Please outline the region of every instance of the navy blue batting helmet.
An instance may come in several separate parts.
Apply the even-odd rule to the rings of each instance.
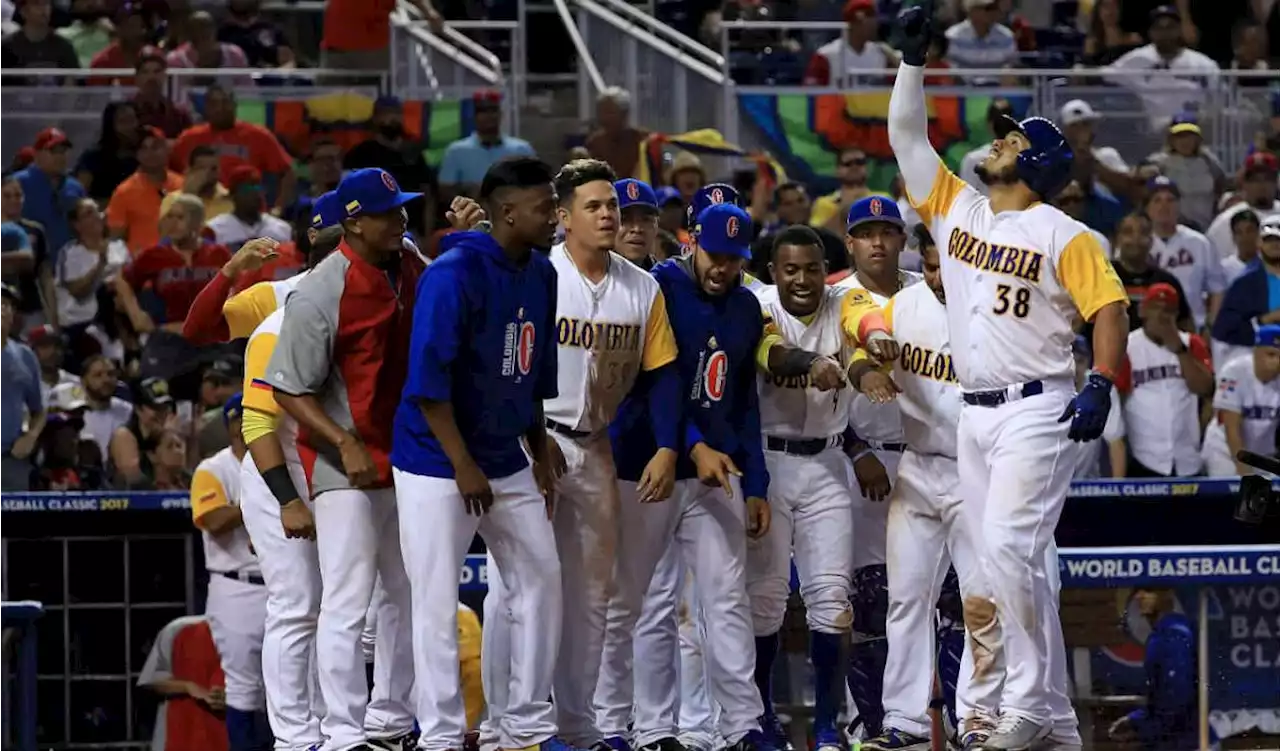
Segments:
[[[686,211],[686,218],[688,227],[693,228],[696,224],[696,218],[710,206],[722,203],[740,205],[740,199],[738,191],[730,185],[725,183],[711,183],[699,189],[693,197]]]
[[[1045,200],[1051,199],[1070,182],[1074,154],[1060,129],[1050,120],[1039,117],[1030,117],[1019,122],[1006,115],[997,117],[993,124],[996,137],[1002,139],[1012,132],[1020,132],[1030,141],[1030,147],[1018,154],[1015,170],[1018,177]]]

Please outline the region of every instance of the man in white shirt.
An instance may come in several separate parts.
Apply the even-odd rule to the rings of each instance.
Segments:
[[[1075,99],[1066,103],[1060,111],[1059,123],[1074,152],[1073,176],[1082,182],[1090,192],[1097,190],[1109,197],[1127,197],[1132,191],[1132,180],[1129,166],[1115,148],[1096,145],[1096,134],[1094,123],[1102,119],[1102,114],[1098,112],[1085,100]]]
[[[1202,329],[1215,318],[1220,307],[1226,284],[1220,260],[1204,235],[1179,222],[1181,193],[1177,185],[1166,176],[1157,176],[1148,182],[1148,195],[1146,212],[1152,223],[1153,237],[1151,256],[1156,263],[1176,276],[1184,291],[1198,330]]]
[[[1018,61],[1018,51],[1015,36],[1007,26],[999,22],[1000,10],[998,0],[964,0],[963,4],[967,17],[964,21],[953,25],[946,30],[945,36],[948,41],[947,59],[955,68],[991,69],[1010,68],[1016,66]],[[994,76],[969,76],[969,83],[976,85],[989,85],[998,82]]]
[[[207,222],[208,228],[213,231],[216,242],[225,246],[234,253],[248,240],[263,237],[282,243],[292,241],[292,228],[287,222],[263,211],[264,205],[261,183],[262,177],[260,170],[248,165],[242,165],[233,169],[228,176],[227,186],[232,195],[233,211],[215,217]]]
[[[1209,93],[1218,86],[1221,71],[1217,63],[1202,53],[1185,47],[1181,29],[1181,17],[1174,5],[1163,5],[1151,11],[1149,31],[1151,43],[1130,51],[1102,70],[1103,77],[1110,83],[1128,88],[1143,100],[1154,133],[1162,133],[1175,115],[1185,110],[1201,110],[1209,101]],[[1169,72],[1152,75],[1157,70]]]
[[[116,429],[127,424],[133,415],[134,408],[131,403],[114,395],[120,378],[114,361],[103,355],[93,355],[86,360],[82,369],[83,398],[87,405],[84,414],[84,436],[93,440],[97,444],[104,459],[109,456],[109,444]]]
[[[1232,241],[1231,218],[1244,210],[1252,210],[1263,224],[1273,218],[1280,217],[1280,203],[1277,199],[1277,173],[1280,169],[1280,161],[1272,153],[1259,151],[1249,155],[1244,162],[1241,194],[1244,200],[1227,208],[1216,217],[1205,233],[1220,256],[1225,257],[1231,255],[1235,248]]]
[[[1256,474],[1255,470],[1235,458],[1239,451],[1244,450],[1268,456],[1275,455],[1277,430],[1280,426],[1280,324],[1265,324],[1258,329],[1252,355],[1236,357],[1220,368],[1214,400],[1215,418],[1207,429],[1202,453],[1206,462],[1207,474],[1214,477]]]
[[[40,366],[41,388],[44,405],[49,406],[51,392],[60,384],[78,384],[81,379],[61,367],[65,350],[62,336],[51,326],[45,323],[30,330],[27,335],[27,342],[35,354]]]
[[[843,17],[847,25],[845,33],[818,48],[811,57],[806,70],[804,80],[805,85],[832,86],[848,88],[873,82],[882,82],[885,78],[882,72],[895,67],[898,61],[896,53],[877,39],[877,18],[874,0],[848,0],[843,9]]]

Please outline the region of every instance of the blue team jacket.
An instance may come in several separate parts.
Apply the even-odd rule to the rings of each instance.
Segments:
[[[744,496],[766,498],[769,478],[764,460],[756,379],[755,352],[762,335],[763,315],[756,296],[740,284],[718,298],[704,294],[694,277],[691,257],[682,257],[660,263],[651,271],[661,287],[678,348],[677,364],[684,411],[684,424],[676,479],[696,479],[696,471],[687,451],[699,441],[729,455],[742,472],[741,484]],[[655,450],[652,432],[644,416],[647,405],[643,381],[622,404],[619,415],[611,427],[615,459],[620,479],[636,481]]]
[[[1190,618],[1181,613],[1168,613],[1158,620],[1146,642],[1144,668],[1147,678],[1147,706],[1129,714],[1142,748],[1154,751],[1195,748],[1198,742],[1197,719],[1196,639]]]

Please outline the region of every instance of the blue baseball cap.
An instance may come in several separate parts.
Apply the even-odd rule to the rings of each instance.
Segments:
[[[335,191],[342,208],[342,218],[346,219],[368,214],[383,214],[398,208],[411,201],[420,198],[422,194],[402,191],[393,176],[386,171],[378,168],[365,168],[352,171],[343,178]]]
[[[616,181],[614,185],[619,201],[619,209],[624,210],[633,206],[647,208],[656,212],[659,206],[656,194],[651,186],[640,180],[631,177]]]
[[[242,393],[237,393],[226,401],[222,408],[222,413],[224,424],[228,424],[232,421],[242,416],[243,412],[242,401],[243,396]]]
[[[1181,198],[1181,192],[1176,182],[1164,175],[1156,175],[1149,179],[1146,185],[1149,194],[1154,194],[1159,191],[1163,190],[1171,193],[1177,198]]]
[[[341,223],[343,217],[342,206],[336,191],[328,191],[315,199],[311,210],[312,214],[310,222],[310,229],[319,230],[338,225]]]
[[[850,208],[847,218],[846,231],[850,231],[858,225],[874,222],[885,222],[901,228],[906,227],[901,212],[896,202],[892,199],[881,196],[869,196],[855,202]]]
[[[1267,324],[1258,328],[1255,334],[1255,346],[1280,347],[1280,324]]]
[[[749,214],[743,209],[731,203],[721,203],[711,205],[698,215],[695,231],[698,246],[710,253],[733,255],[746,259],[751,259],[750,243],[753,237],[753,225]]]
[[[711,183],[699,189],[694,195],[687,209],[687,215],[691,226],[697,224],[696,220],[701,217],[704,211],[711,206],[719,204],[739,205],[739,194],[732,186],[724,183]]]
[[[664,186],[656,190],[656,202],[658,206],[663,208],[672,203],[683,203],[683,200],[678,190],[670,186]]]

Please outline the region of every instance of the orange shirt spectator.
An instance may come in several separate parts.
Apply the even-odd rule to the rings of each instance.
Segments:
[[[166,169],[169,148],[163,133],[156,127],[143,128],[143,137],[137,153],[139,168],[114,190],[108,204],[106,214],[108,226],[114,236],[123,239],[133,255],[160,241],[159,221],[162,202],[166,194],[181,191],[183,184],[182,176]]]

